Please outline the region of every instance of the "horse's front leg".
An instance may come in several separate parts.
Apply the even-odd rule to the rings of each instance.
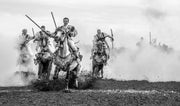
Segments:
[[[78,62],[74,61],[68,66],[67,70],[66,79],[66,90],[70,90],[69,89],[70,84],[77,84],[78,83],[76,79],[77,77],[78,70],[80,69],[80,64],[79,66]],[[78,85],[74,85],[77,87],[78,87]],[[72,81],[74,82],[69,82]]]
[[[77,79],[78,77],[79,71],[80,73],[81,66],[82,65],[78,64],[74,71],[75,78],[75,82],[74,83],[76,88],[79,88],[79,83]]]
[[[101,70],[101,78],[103,78],[103,77],[104,65],[102,65]]]
[[[92,76],[95,77],[96,77],[96,67],[97,67],[94,62],[93,60],[92,65]]]
[[[60,73],[60,69],[57,65],[55,68],[53,79],[55,80],[58,79],[59,71]]]
[[[70,75],[70,72],[68,68],[65,80],[66,82],[66,86],[65,91],[69,91],[69,83],[70,77],[69,79]]]
[[[52,67],[52,60],[49,60],[48,68],[47,73],[47,78],[45,79],[49,80],[50,75]]]
[[[38,78],[41,79],[42,79],[42,75],[43,65],[41,62],[38,64]]]

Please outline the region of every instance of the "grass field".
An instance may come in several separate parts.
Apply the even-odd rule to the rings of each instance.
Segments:
[[[91,81],[85,83],[81,89],[77,89],[71,90],[71,93],[67,93],[63,92],[64,87],[63,83],[64,84],[63,80],[55,81],[57,82],[50,81],[48,85],[44,86],[45,85],[41,83],[37,83],[29,86],[21,87],[0,87],[0,106],[34,106],[32,105],[39,106],[180,106],[180,82],[153,82],[153,83],[146,81],[118,81],[110,79],[98,79]],[[56,88],[57,89],[54,89],[48,86],[52,86]],[[47,89],[42,89],[43,87]]]

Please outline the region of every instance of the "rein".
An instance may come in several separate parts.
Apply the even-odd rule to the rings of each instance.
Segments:
[[[68,37],[67,34],[66,34],[63,40],[59,39],[60,46],[59,44],[58,47],[57,51],[60,51],[60,49],[64,48],[60,45],[64,45],[63,44],[67,38],[68,41]],[[63,57],[59,55],[57,56],[60,57],[61,59],[65,59],[71,55],[71,53],[67,55],[68,56]],[[71,49],[72,49],[69,45],[68,47]]]

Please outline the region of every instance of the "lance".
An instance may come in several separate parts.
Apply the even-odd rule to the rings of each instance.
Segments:
[[[31,21],[40,29],[47,35],[51,35],[48,33],[44,30],[33,20],[27,15],[24,15]]]
[[[32,30],[33,36],[35,36],[35,33],[33,27]]]
[[[54,17],[53,12],[51,12],[51,16],[52,16],[55,27],[57,30],[57,25]]]
[[[112,38],[114,38],[113,32],[111,28],[110,31],[111,29],[111,34]],[[112,41],[112,50],[114,47],[113,40]]]
[[[152,44],[151,33],[150,31],[149,33],[149,44],[151,45]]]

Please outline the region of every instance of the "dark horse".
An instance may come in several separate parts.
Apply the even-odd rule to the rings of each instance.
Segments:
[[[103,78],[103,69],[108,57],[107,58],[107,53],[106,55],[104,45],[102,41],[98,41],[97,46],[97,51],[94,52],[92,62],[92,67],[93,71],[92,75],[96,78]]]
[[[77,58],[75,56],[71,51],[71,47],[69,46],[68,41],[69,40],[68,35],[61,30],[58,30],[56,34],[56,39],[55,39],[57,42],[57,49],[54,54],[54,63],[56,66],[53,79],[58,79],[58,75],[60,71],[62,71],[67,72],[66,77],[66,89],[64,90],[69,90],[69,86],[70,88],[77,87],[78,87],[77,75],[80,69],[80,65]]]
[[[48,44],[48,38],[46,37],[42,37],[39,39],[40,45],[40,50],[41,48],[40,52],[35,55],[36,56],[35,63],[36,64],[38,64],[38,78],[41,80],[45,80],[43,79],[48,80],[49,80],[51,70],[52,66],[52,59],[53,61],[52,55],[49,49]]]

